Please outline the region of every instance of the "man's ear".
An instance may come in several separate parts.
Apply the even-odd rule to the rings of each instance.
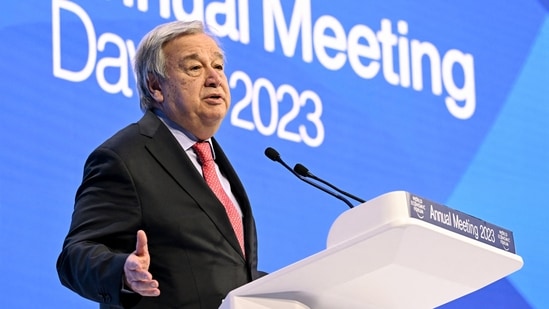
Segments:
[[[153,74],[149,73],[148,76],[147,83],[148,89],[151,95],[155,101],[160,103],[164,101],[164,97],[160,82],[159,77]]]

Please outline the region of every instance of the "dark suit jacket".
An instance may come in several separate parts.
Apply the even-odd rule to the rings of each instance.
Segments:
[[[93,151],[85,164],[83,180],[76,194],[75,206],[70,229],[57,262],[57,268],[61,283],[86,298],[102,303],[101,308],[114,308],[119,305],[128,308],[160,308],[217,309],[229,291],[254,279],[257,275],[257,243],[255,226],[248,198],[240,181],[218,143],[212,139],[218,165],[231,184],[233,191],[243,211],[245,233],[246,259],[240,252],[238,243],[224,209],[166,126],[149,110],[139,122],[126,127]],[[129,253],[135,250],[136,234],[139,229],[146,231],[151,259],[150,273],[158,280],[161,293],[160,297],[142,297],[134,293],[121,293],[124,263]]]

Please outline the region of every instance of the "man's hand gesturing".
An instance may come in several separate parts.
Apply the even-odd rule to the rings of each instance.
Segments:
[[[125,282],[128,287],[135,292],[143,296],[158,296],[160,293],[158,281],[153,280],[152,274],[148,271],[150,264],[150,256],[148,251],[147,236],[143,230],[138,230],[137,235],[136,250],[128,256],[124,265]]]

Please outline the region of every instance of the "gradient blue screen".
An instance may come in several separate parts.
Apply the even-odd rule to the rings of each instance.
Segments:
[[[524,259],[524,268],[478,291],[443,306],[447,308],[548,308],[549,249],[544,245],[549,211],[544,201],[549,191],[549,4],[548,0],[496,1],[405,1],[229,0],[225,1],[139,0],[3,1],[0,12],[0,64],[2,94],[0,172],[0,271],[3,275],[1,308],[97,308],[95,304],[61,286],[54,266],[70,223],[75,192],[81,180],[83,163],[89,153],[104,140],[141,116],[131,61],[141,37],[157,24],[177,19],[202,19],[215,28],[228,58],[226,68],[232,92],[232,105],[217,136],[245,184],[254,209],[258,227],[260,269],[271,272],[323,250],[330,225],[348,206],[304,183],[264,156],[265,147],[275,147],[289,164],[303,163],[315,174],[366,200],[397,189],[409,191],[514,231],[517,253]]]

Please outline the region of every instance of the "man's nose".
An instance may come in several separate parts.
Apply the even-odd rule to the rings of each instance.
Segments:
[[[217,71],[217,70],[213,68],[209,68],[206,73],[207,74],[206,79],[205,85],[209,87],[218,87],[221,83],[222,80],[221,73]]]

